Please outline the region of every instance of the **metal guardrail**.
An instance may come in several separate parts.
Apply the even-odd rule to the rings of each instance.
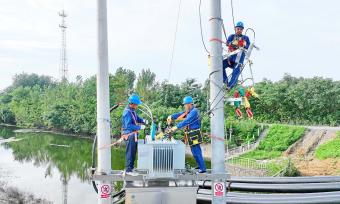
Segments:
[[[261,140],[265,137],[268,132],[268,129],[264,129],[264,126],[261,126],[261,127],[257,129],[257,134],[258,138],[253,142],[252,143],[248,142],[248,143],[231,149],[227,148],[226,153],[226,158],[232,158],[240,155],[252,150],[256,149],[259,144],[260,144]],[[231,132],[229,129],[230,134],[229,135],[229,140],[232,136]],[[253,137],[254,139],[254,134]]]
[[[263,162],[251,159],[238,157],[234,157],[227,160],[227,168],[229,172],[233,172],[232,175],[243,176],[267,176],[269,171],[269,167],[268,167],[267,163],[263,163]]]
[[[228,150],[226,154],[227,154],[227,158],[232,158],[239,155],[243,154],[254,149],[258,146],[258,143],[257,142],[253,142],[253,143],[244,144],[242,145]]]

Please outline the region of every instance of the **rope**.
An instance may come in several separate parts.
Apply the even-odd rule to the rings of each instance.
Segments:
[[[227,38],[226,30],[224,24],[225,23],[222,23],[222,27],[223,33],[225,37],[227,43],[228,36]]]
[[[211,138],[213,138],[221,141],[225,141],[225,139],[220,137],[217,137],[207,133],[202,133],[202,134]]]
[[[168,81],[170,81],[172,70],[173,61],[174,57],[175,48],[177,37],[178,27],[180,15],[181,8],[181,4],[182,0],[179,0],[179,4],[178,9],[176,25],[175,29],[173,45],[172,44],[172,49],[171,58],[169,66]]]
[[[234,31],[236,34],[235,28],[235,24],[234,11],[233,0],[229,1],[231,2],[231,6],[232,16],[233,25]]]
[[[203,0],[200,0],[199,3],[199,22],[200,26],[201,40],[202,43],[204,48],[208,55],[210,55],[210,52],[208,50],[204,41],[203,32],[202,26],[201,11],[201,1]]]
[[[138,131],[134,131],[132,132],[127,134],[121,135],[121,138],[117,141],[108,145],[105,145],[97,149],[99,149],[99,150],[107,148],[111,148],[109,147],[114,146],[117,144],[121,143],[123,139],[124,140],[127,140],[129,136],[134,135],[132,134],[136,134],[141,130],[136,130]]]

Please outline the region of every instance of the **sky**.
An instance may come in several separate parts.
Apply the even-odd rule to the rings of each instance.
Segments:
[[[252,27],[256,32],[256,45],[262,50],[253,52],[252,56],[254,77],[255,81],[260,81],[264,78],[276,81],[282,78],[285,72],[297,76],[309,77],[320,76],[340,80],[340,68],[336,58],[340,56],[340,1],[334,0],[234,0],[234,7],[235,21],[243,20],[245,27]],[[56,79],[60,78],[59,65],[61,38],[59,24],[61,20],[57,12],[64,8],[69,15],[66,20],[68,26],[67,33],[67,48],[69,75],[71,82],[78,74],[85,78],[97,73],[96,0],[0,0],[0,90],[11,84],[13,75],[24,72],[48,75]],[[172,83],[179,83],[188,78],[195,78],[200,82],[205,81],[208,76],[207,55],[204,50],[201,41],[198,12],[198,0],[182,0],[177,36],[170,79],[169,74],[170,62],[176,24],[179,0],[108,0],[109,71],[113,74],[118,67],[122,67],[134,70],[137,74],[143,69],[151,69],[157,76],[157,80],[168,80]],[[222,16],[228,34],[233,33],[230,0],[222,0]],[[208,38],[209,0],[202,0],[202,19],[204,39],[207,43]],[[249,70],[245,70],[244,76],[249,77]],[[248,34],[250,38],[254,41],[252,34]]]

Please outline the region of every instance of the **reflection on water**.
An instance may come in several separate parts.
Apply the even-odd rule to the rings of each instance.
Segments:
[[[84,204],[97,202],[97,196],[93,189],[89,179],[89,170],[91,166],[92,151],[92,140],[48,133],[17,133],[13,132],[13,128],[4,127],[0,126],[0,138],[7,139],[13,137],[18,139],[23,138],[20,141],[0,144],[0,181],[6,181],[9,186],[18,187],[20,190],[32,193],[38,197],[44,198],[55,203],[71,204],[80,202]],[[125,149],[112,149],[112,169],[124,169]],[[120,190],[123,184],[118,182],[113,184],[116,191]],[[187,162],[194,167],[195,163],[193,158],[187,158]],[[1,173],[4,169],[9,175]],[[210,161],[206,164],[210,168]]]
[[[79,203],[79,199],[84,203],[91,203],[96,202],[96,195],[90,183],[88,170],[91,166],[91,156],[92,140],[54,134],[48,133],[15,133],[10,129],[6,127],[0,127],[0,137],[6,139],[11,137],[24,138],[21,141],[2,144],[0,148],[0,166],[8,171],[10,175],[5,178],[0,179],[7,179],[6,182],[11,186],[15,186],[22,190],[27,191],[57,203]],[[122,169],[124,166],[124,150],[120,149],[112,149],[112,169]],[[118,188],[122,185],[119,184],[114,186]]]

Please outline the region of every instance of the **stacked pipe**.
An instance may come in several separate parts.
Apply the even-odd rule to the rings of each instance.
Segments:
[[[276,204],[278,203],[283,204],[300,203],[298,204],[340,203],[340,176],[321,176],[319,177],[231,177],[227,183],[228,188],[227,197],[227,203],[259,204],[266,203]],[[211,203],[211,181],[203,181],[199,183],[199,188],[197,198],[198,203]],[[232,192],[237,191],[239,192]]]

